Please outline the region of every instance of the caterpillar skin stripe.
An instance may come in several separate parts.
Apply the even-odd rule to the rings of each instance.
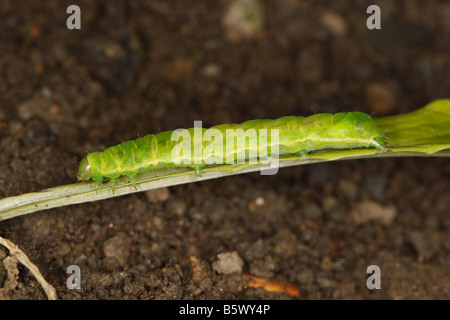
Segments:
[[[223,144],[223,163],[231,156],[236,158],[238,152],[245,152],[246,157],[253,151],[259,151],[260,147],[257,141],[251,138],[243,145],[235,145],[233,149],[227,151],[224,144],[230,141],[225,140],[227,129],[253,129],[257,130],[266,129],[268,133],[273,129],[278,129],[279,137],[278,144],[279,156],[296,154],[304,156],[311,152],[329,149],[374,148],[382,150],[386,145],[386,140],[382,131],[370,116],[361,112],[343,112],[334,114],[317,114],[306,117],[296,116],[287,116],[272,120],[252,120],[239,124],[218,125],[211,128],[217,129],[224,137],[224,141],[203,141],[200,147],[202,151],[210,144]],[[102,152],[91,152],[81,160],[78,172],[78,180],[94,180],[97,184],[101,184],[105,178],[110,180],[112,187],[121,176],[126,176],[134,183],[135,176],[141,173],[151,172],[156,169],[184,167],[190,167],[198,172],[210,162],[211,153],[205,152],[201,159],[192,157],[190,162],[184,164],[180,158],[173,158],[172,149],[181,141],[171,141],[173,131],[168,131],[157,134],[152,134],[108,148]],[[186,129],[191,135],[190,147],[194,148],[194,128]],[[269,140],[263,147],[268,147],[267,155],[270,156],[270,150],[274,147]],[[201,128],[203,134],[207,129]]]

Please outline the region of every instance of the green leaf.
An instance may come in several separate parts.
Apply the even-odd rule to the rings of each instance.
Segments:
[[[375,119],[376,123],[381,127],[387,137],[390,149],[395,150],[400,149],[404,151],[408,150],[429,153],[433,153],[450,147],[450,100],[438,100],[429,104],[423,108],[407,114],[386,117]]]

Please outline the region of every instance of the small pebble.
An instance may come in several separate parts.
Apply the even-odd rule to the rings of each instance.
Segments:
[[[255,205],[258,206],[262,206],[266,203],[265,202],[264,198],[260,197],[257,197],[255,200]]]
[[[342,16],[338,15],[337,13],[331,12],[325,12],[321,14],[320,20],[323,26],[333,35],[337,37],[341,37],[347,34],[348,27],[347,23]]]
[[[39,117],[46,120],[47,122],[51,121],[52,114],[51,111],[52,106],[52,102],[46,98],[38,94],[27,100],[21,103],[17,107],[17,112],[20,118],[24,120],[28,120],[34,117]]]
[[[299,282],[300,284],[305,285],[312,284],[314,281],[314,274],[311,270],[307,269],[303,271],[299,273],[298,273],[296,278]]]
[[[393,206],[389,206],[383,207],[378,203],[371,201],[365,201],[358,203],[351,213],[352,220],[359,224],[365,223],[371,221],[380,221],[383,225],[388,225],[392,223],[397,214],[397,209]]]
[[[254,37],[260,30],[263,24],[264,16],[264,8],[262,3],[258,0],[233,0],[229,5],[222,20],[224,26],[227,39],[231,41],[237,41]]]
[[[168,209],[169,211],[174,213],[179,216],[183,216],[186,212],[187,208],[187,205],[185,201],[181,199],[174,199],[168,202]]]
[[[212,269],[219,274],[229,274],[236,273],[238,274],[242,273],[242,268],[244,264],[243,260],[240,257],[236,251],[231,252],[218,254],[218,260],[212,263]]]
[[[346,196],[351,199],[354,199],[357,195],[358,192],[358,188],[355,183],[350,180],[342,179],[339,182],[338,186],[340,191]]]
[[[127,261],[130,251],[131,240],[127,235],[123,234],[119,234],[105,241],[103,245],[103,252],[106,258],[111,258],[115,259],[120,266],[126,265]]]
[[[434,236],[434,237],[422,232],[418,231],[411,231],[408,236],[408,240],[413,246],[417,253],[419,261],[428,260],[439,250],[440,246],[440,242],[438,237]]]
[[[220,76],[221,71],[221,67],[219,65],[212,63],[205,65],[201,70],[201,74],[206,77],[211,78],[215,78],[219,76]]]
[[[322,208],[326,211],[328,211],[334,209],[337,205],[338,202],[337,201],[335,197],[331,196],[324,196],[322,200]]]
[[[166,187],[164,188],[162,188],[151,190],[146,191],[146,196],[149,201],[149,202],[154,203],[159,202],[163,202],[168,200],[170,196],[170,192],[168,188]]]
[[[195,65],[195,61],[190,58],[182,58],[178,57],[180,58],[175,58],[169,66],[167,66],[164,74],[164,78],[169,81],[175,83],[179,83],[184,81],[191,76],[194,70]]]
[[[321,208],[319,206],[312,202],[309,202],[304,205],[302,212],[305,218],[313,220],[316,220],[321,218],[323,214],[323,212]]]
[[[384,83],[372,82],[367,85],[365,89],[365,96],[366,102],[371,111],[379,115],[383,115],[388,114],[393,111],[397,103],[396,96],[394,90]]]

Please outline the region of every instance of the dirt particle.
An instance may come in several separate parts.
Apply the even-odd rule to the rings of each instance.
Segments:
[[[107,259],[113,260],[121,266],[125,266],[130,252],[130,247],[131,241],[129,237],[123,233],[121,233],[105,241],[103,245],[103,253]]]
[[[208,78],[215,78],[221,75],[221,67],[217,64],[211,63],[206,65],[200,70],[200,71],[202,75]]]
[[[242,273],[242,268],[244,264],[243,260],[242,260],[237,252],[235,251],[231,252],[218,254],[218,260],[212,263],[212,269],[220,274],[231,274],[235,273],[239,274]]]
[[[413,231],[409,233],[408,240],[413,246],[417,253],[419,261],[427,260],[431,258],[436,252],[439,248],[440,243],[436,236],[431,236],[425,233],[417,231]]]
[[[259,197],[255,199],[255,205],[258,206],[263,206],[265,203],[265,201],[263,197]]]
[[[24,120],[28,120],[33,117],[41,117],[49,122],[51,118],[52,114],[51,115],[52,102],[46,98],[38,94],[30,99],[23,102],[17,106],[17,109],[19,117]]]
[[[183,199],[179,199],[177,198],[168,202],[167,207],[167,209],[171,212],[175,213],[177,216],[181,216],[185,215],[187,208],[187,204]]]
[[[224,26],[227,39],[231,41],[236,41],[254,37],[260,30],[262,26],[264,18],[264,8],[262,4],[259,0],[234,0],[229,6],[222,20]]]
[[[327,11],[323,12],[320,18],[322,24],[333,36],[337,37],[341,37],[347,34],[348,27],[347,23],[343,17],[336,13]]]
[[[365,94],[366,102],[372,112],[374,112],[378,115],[383,115],[388,114],[393,111],[397,103],[396,93],[394,89],[386,83],[372,82],[367,85],[365,89]]]
[[[322,200],[322,207],[325,211],[329,211],[333,209],[337,206],[337,201],[335,197],[331,196],[325,196]]]
[[[162,188],[158,189],[150,190],[146,191],[146,196],[149,201],[149,202],[154,203],[159,202],[163,202],[168,200],[170,196],[170,190],[167,188]]]
[[[357,195],[358,191],[356,184],[349,180],[345,179],[341,179],[339,182],[339,186],[338,187],[341,192],[347,197],[350,199],[354,199]]]
[[[251,264],[250,268],[250,272],[251,274],[259,277],[270,278],[274,277],[275,273],[277,269],[277,265],[275,259],[271,256],[267,256],[262,260],[256,260]]]
[[[190,77],[194,69],[194,60],[189,58],[183,58],[177,57],[167,68],[164,74],[164,78],[168,81],[175,83],[182,82],[186,80],[186,79]]]
[[[268,244],[264,242],[264,240],[260,238],[255,242],[251,244],[244,245],[240,245],[239,250],[246,261],[252,261],[256,259],[260,259],[263,258],[266,252]]]
[[[323,212],[319,206],[314,203],[310,202],[309,202],[305,204],[303,209],[302,211],[304,215],[305,218],[315,220],[322,218]]]
[[[310,270],[308,269],[298,273],[296,278],[300,283],[304,285],[311,284],[314,282],[314,273]]]
[[[378,201],[382,199],[385,193],[386,186],[387,182],[387,180],[386,176],[373,176],[368,178],[367,178],[365,183],[365,187],[369,193],[374,199]]]
[[[316,279],[316,281],[319,286],[320,287],[324,289],[328,289],[335,288],[337,284],[336,283],[336,282],[330,279],[324,277],[320,277]]]
[[[210,273],[210,269],[208,263],[205,261],[200,259],[195,256],[191,256],[189,259],[191,271],[192,273],[192,277],[194,281],[199,281],[205,277]]]
[[[364,201],[357,204],[354,208],[350,216],[352,220],[359,224],[365,223],[371,221],[378,221],[385,225],[391,224],[397,214],[397,208],[391,205],[385,207],[375,202],[371,201]]]

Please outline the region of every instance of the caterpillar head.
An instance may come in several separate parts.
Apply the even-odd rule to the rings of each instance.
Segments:
[[[91,167],[87,158],[87,156],[81,160],[78,171],[78,180],[81,181],[85,181],[91,179],[92,176]]]

